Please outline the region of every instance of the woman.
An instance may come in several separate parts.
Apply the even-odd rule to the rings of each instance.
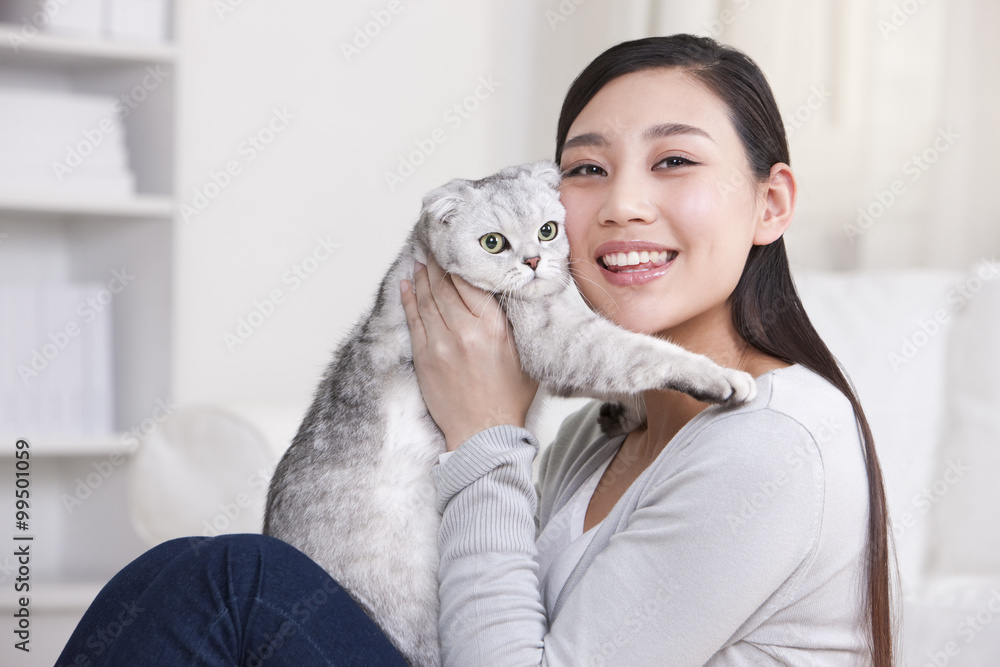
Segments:
[[[623,43],[600,55],[574,82],[564,103],[558,127],[556,158],[565,174],[561,189],[576,281],[591,306],[630,330],[660,335],[757,377],[758,397],[740,407],[710,407],[676,391],[645,394],[646,421],[636,428],[601,430],[595,405],[569,418],[541,462],[538,505],[530,473],[538,443],[522,426],[536,387],[521,372],[500,309],[460,279],[443,275],[434,261],[401,286],[422,394],[451,451],[434,470],[442,509],[441,638],[445,665],[583,665],[892,664],[887,518],[880,471],[865,416],[843,373],[808,321],[791,283],[782,237],[793,216],[796,192],[780,116],[764,77],[748,57],[706,39],[681,35]],[[129,600],[156,613],[134,612],[95,664],[125,664],[136,655],[164,664],[399,664],[399,656],[324,572],[290,547],[257,535],[162,544],[125,569],[102,592],[69,643],[59,664],[71,664]],[[667,264],[642,261],[650,250],[667,251]]]

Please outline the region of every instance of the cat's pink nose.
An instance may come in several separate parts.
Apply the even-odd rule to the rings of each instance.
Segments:
[[[525,264],[529,265],[532,270],[535,270],[540,259],[541,258],[537,257],[528,258],[524,260]]]

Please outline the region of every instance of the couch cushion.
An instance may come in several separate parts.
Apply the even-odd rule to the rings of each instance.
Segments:
[[[944,388],[948,338],[955,316],[947,297],[961,273],[945,271],[896,271],[888,272],[826,273],[796,274],[796,282],[808,314],[825,342],[843,365],[854,384],[871,426],[882,467],[904,591],[913,587],[923,574],[930,531],[929,507],[920,498],[932,482],[939,442],[944,422]]]
[[[1000,656],[1000,623],[996,619],[1000,612],[1000,578],[970,577],[930,577],[904,602],[902,615],[903,657],[898,663],[919,667],[927,665],[974,666],[992,666],[998,664],[997,656]]]
[[[948,414],[932,495],[932,525],[935,538],[930,546],[928,568],[936,574],[1000,575],[1000,524],[995,517],[1000,505],[1000,354],[1000,265],[983,263],[966,273],[953,300],[962,307],[957,314],[949,351],[949,370],[946,381],[946,403]]]

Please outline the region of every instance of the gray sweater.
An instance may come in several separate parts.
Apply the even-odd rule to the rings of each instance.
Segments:
[[[623,433],[603,433],[597,424],[597,402],[568,418],[542,460],[537,488],[532,482],[532,461],[539,447],[532,433],[506,425],[479,432],[434,469],[442,513],[440,582],[442,659],[445,666],[714,665],[867,665],[862,597],[868,504],[865,464],[850,402],[827,381],[798,364],[759,376],[757,398],[739,407],[708,407],[688,423],[628,489],[603,522],[556,600],[543,607],[537,573],[535,538],[586,479],[622,444]]]

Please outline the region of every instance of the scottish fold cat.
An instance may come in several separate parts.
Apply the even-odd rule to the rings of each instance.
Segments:
[[[320,564],[355,598],[414,666],[438,666],[438,514],[430,469],[446,449],[443,436],[427,413],[414,375],[409,335],[399,293],[400,279],[412,279],[415,261],[425,262],[429,251],[444,269],[497,296],[509,318],[523,368],[549,392],[562,396],[587,396],[621,402],[649,389],[676,389],[711,402],[739,402],[752,397],[756,389],[751,375],[726,368],[662,339],[629,332],[590,310],[576,289],[568,268],[569,246],[563,226],[565,212],[558,198],[559,170],[549,161],[505,169],[478,181],[456,179],[425,196],[419,220],[379,288],[375,303],[336,351],[296,437],[278,465],[269,489],[264,532],[294,545]],[[659,252],[649,260],[660,265],[673,258]],[[529,430],[536,415],[529,413]]]

